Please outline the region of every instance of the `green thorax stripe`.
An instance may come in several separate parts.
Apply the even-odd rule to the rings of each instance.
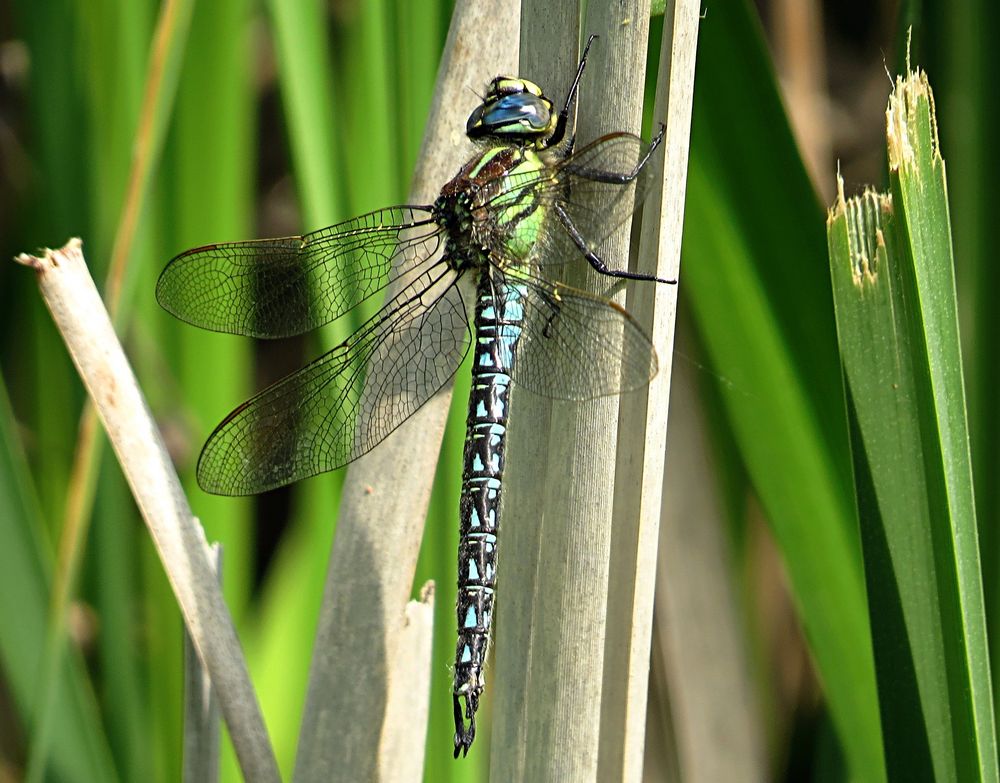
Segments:
[[[510,169],[505,178],[509,190],[494,199],[493,206],[496,212],[497,224],[509,232],[507,248],[513,257],[520,259],[525,258],[533,248],[546,213],[546,202],[539,188],[532,185],[526,185],[525,181],[534,181],[539,173],[544,170],[545,165],[533,151],[526,150],[520,163]],[[543,181],[539,185],[545,186]]]

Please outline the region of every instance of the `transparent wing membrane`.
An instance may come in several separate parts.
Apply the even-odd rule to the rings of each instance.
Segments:
[[[511,377],[514,382],[536,394],[560,400],[586,400],[642,388],[657,372],[657,357],[648,336],[631,315],[613,302],[564,285],[537,278],[518,275],[508,276],[507,283],[524,286],[524,320],[521,340]]]
[[[343,344],[269,387],[233,411],[212,433],[198,461],[198,480],[203,489],[216,494],[237,495],[254,494],[346,465],[374,447],[413,413],[451,378],[468,350],[470,334],[464,303],[456,283],[457,274],[442,262],[418,275]]]
[[[179,318],[204,329],[261,338],[286,337],[304,333],[337,319],[403,275],[433,260],[439,251],[442,231],[427,209],[416,207],[394,207],[373,212],[302,236],[214,244],[190,250],[175,257],[164,270],[157,283],[156,295],[160,305]]]

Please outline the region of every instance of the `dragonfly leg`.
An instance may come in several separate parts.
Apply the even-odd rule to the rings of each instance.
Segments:
[[[565,229],[576,246],[595,270],[602,274],[613,277],[634,280],[659,282],[673,285],[678,281],[661,278],[654,275],[624,271],[610,269],[605,263],[589,246],[564,209],[560,204],[555,204],[554,209]]]
[[[638,161],[632,170],[627,172],[618,172],[570,164],[566,168],[575,175],[592,181],[613,184],[626,185],[634,181],[662,141],[665,133],[665,126],[661,125],[659,131],[652,139],[642,158]]]
[[[578,69],[568,94],[563,108],[560,112],[554,132],[545,142],[544,147],[551,148],[558,145],[563,139],[569,119],[569,115],[577,97],[579,85],[591,45],[598,36],[593,33],[589,38],[579,63]],[[572,147],[572,139],[569,144],[570,150]]]

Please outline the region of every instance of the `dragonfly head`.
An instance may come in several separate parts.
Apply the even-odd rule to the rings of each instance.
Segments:
[[[467,123],[467,135],[471,140],[492,139],[508,143],[533,143],[544,142],[555,130],[559,118],[553,110],[553,104],[543,94],[537,85],[527,80],[514,77],[496,77],[489,85],[483,101],[471,114]]]

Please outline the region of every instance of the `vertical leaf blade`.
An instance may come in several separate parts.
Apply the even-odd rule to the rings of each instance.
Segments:
[[[997,780],[989,668],[958,332],[945,170],[938,149],[931,91],[922,72],[898,80],[887,114],[891,195],[870,192],[848,201],[841,194],[828,219],[828,237],[840,343],[852,424],[852,445],[888,772],[891,779],[916,779],[932,768],[935,780]]]
[[[793,596],[825,694],[830,714],[854,780],[883,780],[877,696],[855,514],[852,505],[849,455],[830,292],[819,206],[797,153],[777,94],[758,25],[744,2],[732,2],[700,31],[684,234],[683,293],[689,295],[698,330],[714,369],[723,379],[720,391],[729,426],[766,513],[789,578]]]

